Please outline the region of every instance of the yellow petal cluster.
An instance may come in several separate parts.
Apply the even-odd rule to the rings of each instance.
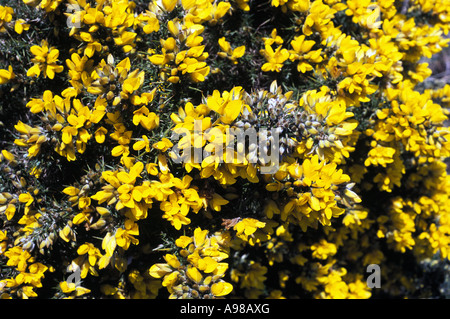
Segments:
[[[208,230],[203,230],[200,228],[196,228],[192,237],[184,236],[179,237],[175,243],[177,247],[177,254],[166,254],[164,257],[166,263],[158,263],[153,265],[149,270],[150,275],[155,278],[162,278],[162,286],[167,288],[170,294],[169,298],[176,299],[183,298],[204,299],[219,298],[227,295],[233,290],[233,286],[222,279],[229,265],[221,260],[228,258],[228,252],[224,245],[227,239],[227,233],[217,234],[208,236]]]
[[[276,299],[299,298],[441,298],[449,295],[448,261],[450,255],[450,178],[448,174],[450,85],[446,81],[442,56],[448,53],[450,25],[450,2],[441,0],[261,0],[24,0],[0,7],[0,41],[2,49],[0,73],[0,298],[175,298],[188,299],[241,298]],[[368,270],[379,267],[381,287],[370,285]]]

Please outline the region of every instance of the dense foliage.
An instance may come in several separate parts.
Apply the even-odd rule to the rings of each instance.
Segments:
[[[93,0],[0,0],[0,294],[2,298],[355,298],[386,297],[440,297],[450,292],[440,284],[445,281],[450,248],[450,180],[444,163],[450,152],[450,130],[445,126],[450,98],[450,85],[425,85],[432,72],[427,62],[449,44],[450,4],[447,0]],[[369,288],[367,265],[378,264],[381,270],[381,288]],[[246,139],[228,139],[230,130],[237,134],[252,132]]]

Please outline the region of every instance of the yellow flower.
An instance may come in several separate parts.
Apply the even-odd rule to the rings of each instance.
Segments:
[[[78,256],[79,255],[88,255],[87,262],[88,262],[90,266],[95,266],[98,259],[101,255],[99,249],[95,247],[92,243],[86,243],[82,245],[77,249]]]
[[[6,250],[7,244],[8,244],[7,241],[8,237],[7,236],[7,231],[1,231],[0,229],[0,255],[3,255]]]
[[[335,244],[327,242],[326,240],[322,239],[318,243],[314,244],[311,247],[312,252],[313,250],[312,256],[315,258],[321,259],[325,259],[329,257],[330,256],[334,256],[337,252],[337,248]]]
[[[33,197],[30,193],[26,192],[28,193],[23,193],[19,195],[19,202],[24,203],[27,205],[25,206],[29,206],[34,202],[34,198]]]
[[[141,150],[145,148],[146,153],[151,151],[150,146],[149,140],[147,136],[145,135],[143,135],[142,138],[142,140],[138,141],[133,145],[133,149],[136,150]]]
[[[25,29],[25,31],[29,30],[30,26],[29,24],[25,23],[25,20],[21,19],[17,19],[15,22],[14,30],[19,34],[22,34]]]
[[[229,201],[225,199],[220,195],[216,193],[215,192],[212,196],[212,198],[209,202],[208,200],[208,205],[215,211],[221,211],[221,206],[223,206],[229,203]]]
[[[158,168],[157,170],[158,164],[154,163],[148,163],[146,166],[147,173],[154,176],[158,175]]]
[[[269,37],[264,37],[262,38],[264,42],[265,45],[271,45],[275,44],[280,45],[284,43],[284,40],[277,34],[277,30],[278,29],[274,28],[271,33]]]
[[[69,293],[75,292],[74,295],[74,297],[78,297],[91,292],[92,291],[88,289],[80,286],[76,286],[76,284],[71,282],[63,281],[64,282],[60,282],[60,287],[62,292],[66,294],[71,294]]]
[[[28,156],[33,157],[39,154],[40,150],[41,144],[47,141],[47,139],[43,133],[42,129],[39,127],[32,127],[20,121],[13,127],[21,134],[21,138],[14,141],[15,144],[22,147],[28,147]]]
[[[10,220],[14,217],[16,211],[16,207],[15,205],[10,203],[6,207],[6,211],[5,209],[4,213],[9,221]]]
[[[5,27],[7,23],[11,22],[12,18],[13,18],[14,12],[13,8],[6,6],[0,6],[0,33],[6,32],[6,28]]]
[[[164,256],[166,263],[158,263],[153,265],[149,270],[149,274],[155,278],[162,278],[162,285],[167,288],[171,294],[169,298],[211,298],[222,297],[229,294],[233,290],[233,286],[222,279],[228,267],[227,263],[219,262],[229,256],[221,247],[221,243],[225,239],[222,234],[216,234],[208,237],[208,230],[203,230],[200,228],[195,228],[193,237],[181,236],[176,240],[176,245],[180,250],[178,255],[168,254]]]
[[[116,241],[117,245],[125,249],[126,251],[129,247],[131,243],[135,245],[139,243],[139,242],[140,241],[133,236],[139,235],[139,231],[138,224],[135,223],[131,220],[126,220],[125,223],[125,229],[122,228],[118,228],[115,234]]]
[[[168,54],[166,56],[166,52],[167,52],[165,48],[162,48],[162,54],[155,54],[149,57],[150,62],[156,65],[164,65],[168,63],[171,59],[172,55]]]
[[[187,269],[186,274],[189,279],[198,284],[203,280],[203,276],[202,275],[196,267],[189,266]]]
[[[218,21],[219,20],[227,14],[231,7],[231,4],[227,2],[223,1],[223,2],[214,3],[213,8],[212,6],[211,11],[212,19],[208,21],[210,25],[215,25]]]
[[[131,94],[135,91],[141,86],[143,82],[143,78],[144,72],[142,72],[138,74],[137,77],[130,77],[125,80],[122,85],[123,87],[123,92],[125,92],[127,94]]]
[[[75,239],[74,233],[69,225],[67,225],[62,229],[60,230],[59,235],[64,241],[68,242],[72,239]],[[70,225],[72,224],[70,221]]]
[[[164,257],[164,258],[169,265],[173,268],[176,269],[180,267],[181,266],[180,262],[176,256],[171,254],[166,254]]]
[[[223,52],[219,52],[218,55],[222,57],[225,57],[229,59],[235,64],[237,64],[237,59],[242,57],[245,53],[245,46],[241,46],[237,47],[234,49],[232,49],[230,43],[226,41],[225,37],[223,37],[218,40],[219,45]]]
[[[162,278],[167,274],[172,272],[172,269],[169,264],[161,263],[159,264],[154,264],[149,270],[150,275],[155,278]]]
[[[44,76],[53,79],[56,73],[61,73],[65,67],[55,64],[58,62],[59,50],[52,47],[48,48],[48,43],[45,39],[41,41],[41,46],[34,45],[30,49],[31,53],[35,56],[31,60],[34,64],[27,72],[27,76],[34,77],[34,76],[38,77],[43,71]]]
[[[1,153],[2,157],[8,161],[11,162],[15,162],[15,158],[13,154],[6,150],[2,150]],[[1,156],[0,159],[1,161]]]
[[[175,7],[177,4],[178,0],[161,0],[162,6],[162,7],[165,11],[169,12],[173,11]]]
[[[123,31],[121,31],[119,37],[115,37],[114,40],[115,44],[119,46],[122,46],[123,51],[126,53],[130,52],[133,48],[135,44],[134,43],[137,33],[133,32]]]
[[[173,223],[172,224],[177,230],[181,229],[181,225],[187,225],[190,223],[190,219],[186,217],[189,211],[190,207],[187,203],[183,203],[180,205],[178,196],[175,194],[171,194],[168,199],[170,200],[168,201],[161,202],[160,209],[165,212],[162,217]]]
[[[131,96],[130,101],[131,101],[133,105],[138,106],[143,104],[146,105],[152,101],[153,101],[157,89],[156,88],[149,92],[145,92],[140,95],[134,94]]]
[[[240,9],[244,11],[250,11],[250,7],[248,3],[250,1],[248,0],[236,0],[237,3]]]
[[[137,19],[139,22],[139,24],[142,28],[145,33],[148,34],[159,31],[160,27],[159,21],[155,13],[150,11],[146,11],[138,15]]]
[[[292,61],[299,60],[299,63],[297,65],[297,70],[302,73],[304,73],[313,69],[311,62],[318,63],[322,62],[323,59],[321,55],[321,49],[313,51],[310,51],[313,46],[315,45],[315,41],[311,40],[306,40],[305,35],[300,35],[302,36],[297,36],[291,41],[291,45],[294,49],[290,51],[290,60]]]
[[[265,57],[267,61],[261,68],[263,72],[273,71],[280,72],[284,62],[289,58],[289,54],[288,50],[283,48],[280,46],[274,51],[271,45],[266,44],[264,49],[259,52]]]
[[[230,283],[224,282],[217,282],[219,283],[214,283],[211,287],[211,291],[214,296],[218,297],[227,295],[231,293],[233,289],[233,287]]]
[[[109,232],[105,235],[105,236],[102,242],[102,249],[104,249],[109,257],[112,257],[117,244],[116,237]]]
[[[107,131],[108,133],[107,129],[102,126],[96,130],[94,135],[95,137],[96,142],[100,144],[104,143],[106,137]]]
[[[173,144],[170,140],[166,138],[162,138],[162,140],[153,144],[152,147],[161,151],[164,152],[166,151],[173,146]]]
[[[0,86],[1,84],[5,84],[7,83],[11,80],[15,78],[15,75],[11,66],[11,64],[6,71],[6,69],[0,69]]]
[[[233,122],[239,115],[244,107],[244,103],[240,94],[242,87],[234,87],[230,92],[224,91],[221,95],[218,90],[214,90],[212,95],[208,96],[207,101],[207,106],[212,110],[216,112],[221,115],[221,121],[225,124],[229,124]],[[208,127],[204,128],[207,129]]]
[[[9,266],[16,266],[17,270],[21,272],[25,271],[28,265],[28,262],[32,262],[34,260],[31,256],[31,255],[28,251],[24,250],[20,247],[14,246],[6,251],[4,254],[8,259],[7,264]]]
[[[368,299],[370,298],[372,294],[369,289],[370,289],[367,284],[368,283],[363,280],[359,279],[355,281],[348,284],[349,292],[349,299]]]
[[[62,1],[63,0],[23,0],[24,3],[28,5],[36,7],[37,6],[43,9],[47,12],[51,12],[56,10]]]
[[[389,147],[385,147],[378,145],[376,145],[376,147],[371,149],[368,154],[368,158],[365,160],[364,164],[365,166],[376,165],[374,166],[380,165],[386,168],[386,164],[392,163],[394,161],[393,157],[397,149]]]
[[[236,235],[240,238],[246,241],[248,241],[248,237],[252,235],[256,232],[258,228],[264,228],[266,224],[267,223],[265,223],[253,218],[244,218],[236,224],[233,228],[237,232]]]

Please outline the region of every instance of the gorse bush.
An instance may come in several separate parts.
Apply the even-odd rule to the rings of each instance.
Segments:
[[[0,152],[0,294],[2,298],[355,298],[386,297],[438,297],[450,251],[450,182],[444,161],[450,155],[450,130],[445,126],[450,98],[450,85],[430,86],[426,80],[431,74],[429,60],[449,44],[450,2],[442,0],[377,1],[333,0],[20,0],[0,2]],[[366,282],[368,264],[380,265],[381,287],[372,289]]]

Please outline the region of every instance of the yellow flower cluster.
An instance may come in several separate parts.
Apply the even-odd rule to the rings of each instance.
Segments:
[[[322,290],[316,298],[327,299],[365,299],[370,298],[371,294],[366,283],[361,276],[352,280],[346,280],[342,279],[347,275],[347,270],[342,267],[337,269],[333,269],[333,262],[332,262],[323,266],[321,264],[317,269],[317,283],[323,287],[323,292]]]
[[[99,205],[106,202],[109,205],[114,205],[116,211],[121,211],[125,216],[131,220],[147,219],[149,209],[151,208],[154,201],[160,202],[160,208],[163,213],[162,217],[168,220],[176,229],[180,229],[182,225],[186,225],[190,223],[190,219],[186,216],[191,209],[196,213],[204,206],[204,199],[200,198],[196,188],[190,186],[192,179],[190,176],[186,176],[182,179],[176,178],[170,173],[159,173],[159,180],[145,180],[140,183],[136,181],[142,177],[140,175],[144,168],[142,162],[138,162],[130,167],[128,171],[104,171],[101,176],[108,184],[102,187],[102,190],[90,197],[98,202]],[[147,165],[147,172],[152,175],[158,175],[158,169],[151,165]],[[73,189],[67,189],[67,194],[72,195]],[[79,197],[77,202],[81,203]]]
[[[0,148],[0,298],[279,298],[312,298],[429,297],[439,283],[425,290],[422,275],[423,260],[440,265],[450,258],[450,182],[446,162],[450,154],[450,131],[446,125],[450,103],[450,85],[437,85],[431,77],[434,57],[449,45],[450,4],[445,1],[341,0],[152,0],[22,0],[17,7],[0,6],[0,43],[9,43],[0,72],[0,135]],[[370,288],[366,281],[368,264],[380,265],[382,287]],[[21,15],[32,7],[34,18]]]
[[[62,0],[23,0],[24,3],[31,6],[36,7],[37,7],[46,11],[47,12],[51,12],[57,10],[58,6],[61,4]]]
[[[127,0],[123,1],[97,1],[94,5],[84,0],[70,0],[68,7],[68,20],[71,28],[70,35],[82,43],[77,52],[91,58],[95,52],[99,52],[108,47],[107,43],[119,46],[126,52],[131,51],[135,44],[136,33],[127,31],[127,29],[137,27],[138,19],[136,21],[132,11],[136,4]],[[107,32],[108,36],[104,37],[99,37],[95,35],[100,30]]]
[[[15,14],[13,7],[3,6],[0,5],[0,34],[5,33],[9,34],[9,30],[13,30],[18,34],[22,34],[24,30],[29,30],[30,26],[24,19],[19,18],[14,21],[13,18]],[[0,85],[8,83],[16,78],[16,74],[15,74],[11,65],[10,64],[7,68],[3,68],[3,65],[0,69]]]
[[[189,27],[180,24],[180,21],[168,21],[167,27],[172,36],[165,39],[160,39],[162,54],[153,54],[148,58],[153,65],[161,66],[161,78],[172,83],[177,83],[180,79],[179,72],[183,75],[188,74],[190,79],[195,82],[199,82],[204,81],[210,70],[205,61],[208,57],[208,53],[203,51],[205,47],[202,43],[203,37],[199,36],[203,31],[203,27],[198,24],[194,24]],[[154,50],[149,49],[149,53]]]
[[[57,65],[56,62],[58,62],[59,50],[52,47],[48,48],[48,42],[45,40],[43,40],[40,46],[35,45],[30,48],[31,53],[35,56],[31,61],[35,64],[27,71],[27,76],[33,77],[35,76],[39,76],[41,72],[44,74],[44,77],[48,77],[53,80],[55,73],[61,73],[64,69],[62,65]]]
[[[200,228],[196,228],[192,237],[182,236],[177,239],[175,243],[179,250],[176,255],[167,253],[164,257],[166,263],[159,263],[152,266],[149,270],[150,275],[155,278],[163,278],[162,286],[166,287],[170,294],[169,298],[177,299],[198,298],[208,299],[226,296],[233,290],[233,286],[222,279],[228,267],[228,263],[220,262],[228,257],[228,253],[225,247],[227,239],[226,234],[215,234],[208,237],[208,230],[203,230]]]
[[[13,27],[12,26],[14,13],[14,9],[12,7],[4,6],[0,6],[0,33],[4,33],[9,31],[8,30]],[[24,19],[18,19],[14,20],[14,31],[19,34],[22,34],[23,30],[28,30],[30,26]]]
[[[41,281],[44,277],[44,273],[48,270],[48,267],[39,262],[35,262],[35,260],[27,250],[24,250],[19,247],[15,246],[4,252],[4,256],[9,259],[5,265],[14,267],[17,273],[15,276],[0,281],[0,286],[2,290],[5,286],[6,287],[23,299],[27,299],[31,297],[36,297],[39,295],[32,289],[42,287]]]
[[[391,152],[397,147],[378,146],[378,144],[395,145],[399,143],[421,161],[426,161],[430,158],[440,158],[449,156],[448,132],[442,126],[445,119],[447,118],[445,110],[438,104],[434,103],[428,95],[413,91],[411,88],[406,87],[397,90],[387,89],[386,93],[391,103],[391,107],[377,110],[377,117],[380,121],[376,124],[374,129],[367,132],[369,134],[373,133],[373,137],[377,145],[374,149],[378,147],[389,150],[385,157],[392,159],[394,153]]]
[[[0,6],[0,32],[6,32],[6,24],[12,21],[12,19],[14,12],[13,8],[5,6]]]
[[[290,165],[286,165],[275,174],[275,181],[265,187],[270,191],[286,191],[288,198],[288,202],[277,210],[280,215],[281,220],[296,223],[305,231],[308,227],[317,227],[317,221],[324,225],[331,225],[331,218],[339,216],[345,212],[345,206],[351,207],[353,203],[359,203],[361,200],[356,193],[351,190],[354,184],[345,183],[350,181],[350,177],[342,172],[342,170],[336,170],[336,164],[332,163],[324,165],[326,162],[319,162],[317,154],[310,159],[304,160],[302,164],[294,163]],[[343,203],[343,207],[339,207],[338,202]],[[270,214],[272,214],[273,207]]]

